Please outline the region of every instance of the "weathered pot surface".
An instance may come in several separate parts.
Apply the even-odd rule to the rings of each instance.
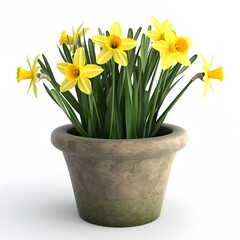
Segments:
[[[82,219],[92,223],[105,226],[122,227],[142,225],[153,221],[159,217],[171,166],[173,160],[177,151],[184,147],[187,143],[187,134],[184,129],[174,125],[164,124],[161,130],[164,135],[159,137],[136,139],[108,139],[86,138],[74,135],[74,127],[71,125],[65,125],[55,129],[52,133],[51,139],[54,146],[63,152],[68,168],[72,183],[79,214]]]

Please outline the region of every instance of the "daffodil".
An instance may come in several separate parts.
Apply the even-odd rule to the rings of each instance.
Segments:
[[[101,67],[94,64],[86,64],[85,54],[83,48],[78,48],[75,53],[73,61],[73,64],[69,63],[59,63],[58,62],[57,67],[61,73],[63,73],[66,77],[66,78],[62,83],[60,86],[60,91],[63,92],[67,91],[71,89],[77,84],[80,90],[85,93],[89,95],[92,91],[91,81],[88,79],[95,77],[103,72],[103,70]]]
[[[189,66],[191,63],[187,55],[187,51],[191,45],[191,41],[189,38],[176,36],[175,32],[170,28],[166,28],[165,36],[165,40],[156,41],[152,43],[152,47],[160,52],[161,56],[161,65],[162,69],[167,69],[172,66],[175,60],[185,66]]]
[[[17,72],[17,81],[20,82],[23,80],[26,80],[31,79],[27,94],[31,88],[32,86],[35,95],[37,98],[37,88],[36,83],[38,78],[37,74],[40,67],[38,66],[37,65],[38,60],[39,56],[38,54],[35,59],[33,63],[33,65],[32,66],[29,60],[29,58],[27,55],[27,62],[29,66],[30,70],[25,70],[21,68],[23,67],[18,67]]]
[[[79,40],[79,37],[81,37],[90,29],[88,28],[82,28],[83,24],[83,22],[78,28],[76,32],[75,31],[73,27],[72,28],[72,36],[71,36],[66,33],[66,31],[63,31],[60,37],[60,42],[59,40],[60,45],[64,44],[68,44],[73,45]]]
[[[128,62],[127,55],[125,51],[129,50],[135,47],[137,43],[136,40],[129,38],[121,38],[122,34],[122,30],[120,24],[116,21],[111,27],[110,32],[110,36],[106,36],[102,35],[98,36],[94,36],[93,35],[92,40],[103,49],[100,52],[97,57],[97,63],[99,64],[103,64],[107,62],[113,57],[114,61],[120,65],[125,66],[127,66]]]
[[[206,60],[202,54],[201,53],[201,57],[203,62],[203,67],[202,67],[204,74],[203,80],[204,82],[204,94],[202,95],[206,96],[209,87],[209,85],[212,91],[213,91],[212,85],[210,81],[210,79],[216,79],[222,81],[223,81],[224,74],[223,67],[221,66],[213,70],[210,70],[213,62],[213,56],[209,65],[208,64]]]
[[[165,39],[165,33],[167,28],[172,28],[172,25],[170,20],[164,20],[162,24],[160,24],[160,23],[155,17],[151,17],[152,24],[155,30],[149,30],[146,35],[154,41],[166,40]]]
[[[63,31],[60,37],[60,42],[59,40],[60,45],[65,44],[73,44],[74,42],[74,41],[73,37],[72,37],[68,35],[67,35],[66,31]]]

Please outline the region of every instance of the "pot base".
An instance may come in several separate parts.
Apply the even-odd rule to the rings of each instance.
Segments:
[[[149,223],[157,219],[160,215],[163,198],[162,199],[148,200],[144,199],[138,200],[131,200],[115,201],[101,200],[103,201],[95,200],[88,200],[84,201],[82,198],[81,201],[82,207],[78,207],[79,211],[79,216],[84,220],[90,223],[103,226],[114,227],[126,227],[137,226]]]

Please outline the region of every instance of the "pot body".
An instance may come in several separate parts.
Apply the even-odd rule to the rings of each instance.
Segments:
[[[164,124],[161,130],[165,135],[151,138],[135,139],[107,139],[85,138],[74,135],[74,127],[71,125],[66,125],[55,129],[52,133],[51,139],[54,146],[63,152],[68,168],[71,179],[78,210],[80,217],[86,221],[99,225],[118,227],[136,226],[148,223],[158,218],[160,214],[166,187],[173,159],[174,159],[176,152],[186,145],[187,141],[187,134],[185,130],[177,126],[168,124]]]

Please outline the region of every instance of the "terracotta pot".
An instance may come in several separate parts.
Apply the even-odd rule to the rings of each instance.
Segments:
[[[176,152],[185,146],[187,142],[187,134],[185,130],[177,126],[168,124],[164,124],[160,132],[158,137],[137,139],[107,139],[85,138],[76,135],[73,125],[67,125],[59,127],[52,132],[51,140],[54,146],[63,152],[68,168],[72,183],[78,210],[80,217],[86,221],[98,225],[120,227],[133,226],[145,224],[151,222],[159,217],[166,187],[173,159],[174,159]]]

